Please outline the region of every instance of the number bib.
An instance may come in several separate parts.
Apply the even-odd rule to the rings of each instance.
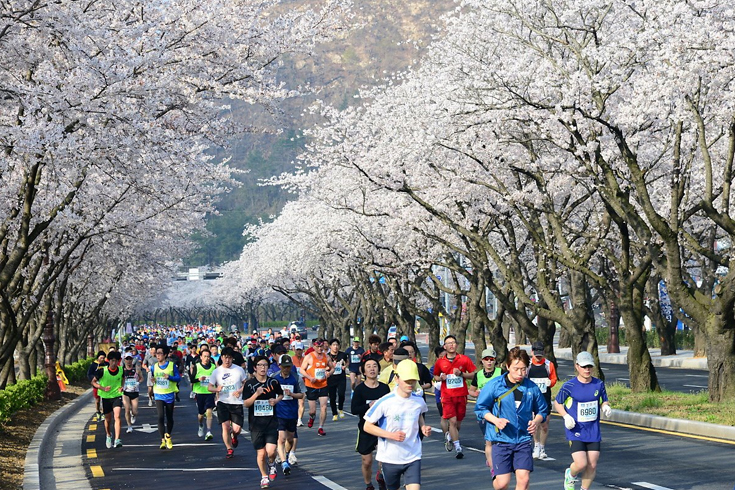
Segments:
[[[322,380],[326,379],[326,372],[325,368],[316,368],[315,371],[315,378],[318,380]]]
[[[127,391],[133,391],[137,388],[138,384],[138,382],[134,379],[136,378],[126,378],[125,380],[125,384],[124,389]]]
[[[234,392],[235,390],[236,392],[236,386],[234,385],[223,385],[222,388],[221,393],[228,396]]]
[[[453,374],[449,374],[446,379],[446,388],[451,389],[460,388],[464,386],[464,380],[461,376],[457,376]]]
[[[351,364],[360,364],[361,361],[360,356],[361,355],[356,354],[351,354]]]
[[[273,408],[270,404],[268,400],[256,400],[253,406],[254,408],[254,416],[273,416]]]
[[[199,382],[201,387],[207,387],[210,381],[210,379],[209,377],[205,377],[204,379]]]
[[[170,384],[169,379],[160,377],[156,377],[156,386],[162,389],[168,389]]]
[[[577,405],[577,422],[589,422],[596,421],[598,417],[598,402],[597,400],[589,402],[579,402]]]
[[[294,387],[295,386],[291,385],[282,384],[281,387],[284,392],[287,390],[293,393]],[[285,393],[282,400],[293,400],[293,397],[289,395],[290,396],[286,396]]]
[[[341,361],[340,363],[337,363],[335,367],[334,372],[333,374],[337,375],[342,374],[343,370]]]
[[[542,393],[546,393],[549,380],[548,378],[530,378],[530,382],[531,381],[536,384],[539,389]]]

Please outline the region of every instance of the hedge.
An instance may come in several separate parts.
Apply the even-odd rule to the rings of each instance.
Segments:
[[[13,414],[17,411],[31,407],[44,400],[48,377],[44,374],[40,374],[29,380],[20,380],[15,384],[11,385],[0,391],[0,424],[4,424],[8,422]],[[65,374],[70,383],[75,383],[86,380],[87,369],[94,359],[90,358],[84,360],[78,361],[69,366],[64,367]]]

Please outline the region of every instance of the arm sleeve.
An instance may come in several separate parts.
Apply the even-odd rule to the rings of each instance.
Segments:
[[[549,363],[549,371],[550,387],[554,387],[558,380],[558,379],[554,363]]]
[[[181,376],[177,365],[174,362],[173,371],[173,376],[169,376],[169,381],[175,382],[179,382],[181,380]]]
[[[365,415],[369,407],[365,402],[365,399],[362,393],[363,390],[357,390],[352,392],[351,407],[351,412],[355,415],[361,418]]]

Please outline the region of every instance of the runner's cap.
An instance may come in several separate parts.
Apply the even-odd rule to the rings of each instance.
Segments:
[[[496,352],[493,347],[489,347],[485,349],[484,349],[481,354],[481,359],[488,357],[496,358]]]
[[[397,376],[405,381],[414,381],[419,380],[419,375],[417,366],[415,362],[409,359],[405,359],[400,362],[395,368],[395,372]]]
[[[284,366],[293,366],[293,362],[291,357],[289,355],[285,354],[281,356],[279,361],[279,365]]]
[[[294,343],[292,346],[294,350],[303,350],[304,348],[304,346],[302,342],[294,342]]]
[[[353,338],[353,342],[360,342],[360,338],[356,336],[356,337]]]
[[[584,351],[578,354],[576,358],[576,362],[579,366],[583,367],[590,366],[595,366],[595,362],[591,353]]]
[[[534,355],[543,355],[544,353],[544,346],[543,342],[537,341],[532,344],[532,350]]]
[[[408,336],[406,335],[404,335],[400,337],[400,341],[402,342],[404,341],[408,341],[410,340]]]

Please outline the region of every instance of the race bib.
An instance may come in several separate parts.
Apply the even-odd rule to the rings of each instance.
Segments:
[[[360,364],[361,360],[360,355],[356,354],[351,354],[351,364]]]
[[[337,363],[335,367],[334,372],[333,374],[337,375],[342,374],[343,370],[342,363],[340,362],[341,363]]]
[[[294,387],[295,386],[291,385],[282,384],[281,387],[284,392],[287,390],[293,393]],[[290,396],[286,396],[284,393],[283,400],[293,400],[293,397],[289,395]]]
[[[125,390],[128,391],[132,391],[136,389],[138,385],[138,382],[134,379],[136,378],[126,378],[125,381]]]
[[[210,378],[208,377],[206,377],[202,380],[200,380],[200,386],[207,387],[210,381]]]
[[[170,384],[168,379],[167,378],[157,377],[156,380],[156,386],[159,388],[164,389],[168,389]]]
[[[222,393],[229,396],[229,395],[235,391],[236,391],[236,386],[234,385],[223,385],[222,388],[221,393]]]
[[[256,400],[254,404],[254,416],[273,416],[273,408],[270,404],[268,400]]]
[[[589,402],[579,402],[577,405],[577,422],[589,422],[596,421],[598,417],[598,402],[597,400]]]
[[[316,368],[315,371],[315,378],[318,380],[322,380],[326,379],[326,370],[323,368]]]
[[[549,378],[530,378],[531,381],[536,384],[541,392],[542,393],[546,393],[549,382]]]
[[[446,379],[446,388],[451,389],[460,388],[464,386],[464,380],[461,376],[457,376],[453,374],[449,374]]]

